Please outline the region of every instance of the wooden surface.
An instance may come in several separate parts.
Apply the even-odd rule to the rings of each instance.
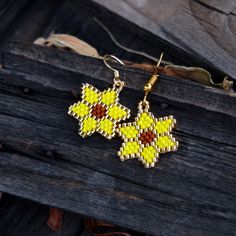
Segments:
[[[206,87],[196,83],[169,78],[161,78],[150,98],[152,112],[159,116],[173,114],[177,120],[178,125],[174,134],[180,142],[179,152],[162,154],[160,163],[156,168],[149,170],[142,168],[138,162],[134,160],[121,163],[115,154],[122,141],[118,139],[108,141],[97,135],[84,139],[77,135],[77,122],[66,114],[68,106],[78,100],[71,94],[80,93],[81,82],[88,82],[104,90],[112,81],[112,73],[98,60],[77,55],[73,53],[35,46],[28,43],[13,43],[2,55],[3,68],[0,75],[0,101],[1,105],[0,118],[0,141],[5,148],[0,155],[0,190],[46,204],[62,208],[109,222],[155,235],[190,235],[233,235],[235,231],[235,213],[236,209],[235,198],[235,163],[236,140],[235,136],[236,96],[232,93]],[[136,114],[137,102],[143,97],[140,92],[145,81],[151,75],[135,69],[119,68],[127,86],[121,94],[121,102],[132,110],[132,116]],[[162,106],[163,102],[169,106]]]
[[[29,41],[33,42],[36,38],[41,36],[53,16],[56,12],[61,3],[61,0],[35,0],[33,1],[20,0],[16,1],[2,1],[3,5],[0,5],[1,12],[6,13],[2,15],[0,29],[2,29],[0,36],[0,49],[5,48],[10,41],[19,40]],[[11,14],[13,13],[8,11],[12,8],[13,8],[15,12],[17,8],[18,10],[18,15]],[[11,24],[8,24],[7,18],[11,18]],[[22,7],[19,10],[16,6],[17,5]]]
[[[7,0],[3,0],[1,1],[0,2],[0,10],[1,8],[0,15],[0,23],[1,21],[0,28],[0,35],[6,31],[8,30],[8,26],[10,29],[10,25],[14,20],[20,12],[27,4],[30,1],[28,0],[17,0],[19,1],[14,0],[10,0],[6,1]],[[0,38],[2,38],[1,36]]]
[[[236,2],[233,0],[222,1],[212,0],[196,0],[192,1],[186,0],[172,0],[167,2],[162,0],[125,0],[119,1],[113,0],[109,1],[105,0],[92,0],[111,10],[113,13],[117,14],[134,23],[143,29],[150,32],[159,38],[181,50],[180,57],[182,52],[185,52],[193,57],[199,58],[208,69],[209,64],[236,79],[236,72],[235,68],[236,60],[236,47],[235,43],[236,31]]]
[[[84,40],[96,48],[100,54],[111,53],[125,59],[142,62],[149,60],[126,52],[116,46],[92,17],[95,17],[108,27],[120,43],[131,48],[144,51],[157,58],[161,51],[165,50],[165,58],[177,64],[201,66],[210,71],[216,81],[221,81],[227,72],[234,78],[235,48],[233,42],[235,31],[234,24],[235,18],[234,1],[225,1],[224,6],[217,1],[170,1],[167,8],[163,1],[121,1],[115,13],[89,1],[71,1],[63,3],[51,0],[46,3],[42,1],[35,1],[22,10],[19,18],[12,14],[16,22],[8,27],[4,19],[1,24],[0,47],[6,49],[1,58],[4,69],[0,71],[0,143],[3,147],[0,152],[0,190],[45,204],[55,206],[130,228],[157,235],[234,235],[236,206],[235,199],[235,188],[236,112],[235,93],[212,89],[195,83],[169,78],[162,78],[150,98],[152,111],[159,116],[172,114],[176,117],[178,124],[175,134],[181,144],[179,151],[175,153],[162,155],[160,166],[152,170],[143,169],[135,160],[123,163],[118,160],[115,154],[122,141],[116,138],[110,142],[97,135],[84,140],[76,134],[78,128],[75,120],[67,115],[67,107],[79,98],[81,82],[89,82],[102,89],[111,84],[112,73],[106,69],[100,61],[53,49],[44,49],[25,43],[15,43],[6,51],[7,42],[13,39],[32,40],[41,35],[47,35],[51,32],[72,34]],[[121,94],[122,103],[132,108],[132,116],[136,114],[137,103],[142,97],[142,87],[150,75],[141,71],[122,68],[122,76],[127,82],[127,87]],[[114,1],[98,1],[113,11],[118,4]],[[144,6],[158,4],[158,14]],[[40,225],[33,224],[28,230],[31,232]],[[16,228],[9,231],[16,233]],[[44,217],[36,213],[40,219]],[[194,25],[194,30],[189,29]],[[26,229],[27,225],[21,227]]]
[[[53,232],[46,224],[49,213],[49,208],[43,205],[35,203],[31,201],[18,198],[5,194],[2,199],[0,203],[0,231],[2,236],[19,236],[24,235],[31,236],[35,235],[46,236],[65,236],[72,236],[83,235],[81,236],[90,235],[86,231],[83,224],[82,217],[77,214],[65,212],[64,216],[64,220],[62,228],[60,232]]]
[[[129,231],[120,227],[119,228],[108,224],[97,221],[94,222],[92,219],[84,218],[77,214],[70,212],[64,212],[63,217],[63,222],[60,231],[52,231],[47,225],[48,220],[49,216],[49,207],[32,201],[9,195],[10,194],[4,194],[4,195],[0,202],[0,228],[1,236],[25,236],[23,235],[32,236],[92,236],[90,235],[98,236],[104,235],[104,233],[111,233],[107,235],[114,236],[112,235],[123,236],[141,236],[144,234],[140,234],[134,231]],[[94,224],[98,226],[94,228]],[[118,232],[122,232],[119,235]]]
[[[203,54],[195,53],[191,54],[188,50],[183,49],[168,41],[162,38],[161,35],[154,34],[146,28],[137,27],[136,21],[133,23],[111,11],[93,2],[81,0],[79,1],[72,0],[62,4],[55,16],[48,26],[45,32],[45,36],[52,32],[61,33],[67,33],[76,36],[94,46],[102,56],[106,53],[114,54],[122,58],[141,62],[147,61],[153,64],[153,62],[144,57],[130,53],[118,47],[115,44],[94,18],[97,18],[114,36],[119,43],[127,47],[138,51],[142,51],[150,55],[155,58],[159,57],[160,54],[163,50],[165,53],[165,59],[175,64],[190,66],[198,66],[207,69],[212,75],[214,82],[221,82],[228,72],[219,68],[210,60],[204,59]],[[221,67],[228,67],[229,60],[225,60]],[[189,43],[195,45],[195,41],[189,41]],[[236,82],[234,85],[236,91]]]

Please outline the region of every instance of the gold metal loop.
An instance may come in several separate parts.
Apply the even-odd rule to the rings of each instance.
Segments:
[[[148,82],[144,87],[144,94],[145,92],[144,98],[139,105],[139,109],[143,109],[142,107],[144,106],[146,110],[149,109],[149,104],[147,100],[147,96],[152,90],[154,85],[158,80],[159,76],[158,74],[158,70],[162,60],[164,53],[162,52],[156,66],[155,72],[151,77]]]
[[[159,76],[157,73],[158,73],[158,69],[161,63],[164,53],[162,52],[159,59],[157,63],[155,72],[151,77],[147,84],[144,87],[145,96],[144,100],[146,100],[146,97],[149,92],[151,92],[152,89],[154,85],[158,80]]]
[[[124,86],[124,82],[120,80],[118,81],[117,81],[114,79],[113,89],[117,90],[118,93],[121,91]]]
[[[103,61],[106,66],[114,72],[114,78],[119,78],[119,71],[113,68],[108,64],[108,60],[111,59],[113,59],[122,65],[125,65],[120,59],[113,55],[112,55],[107,54],[103,56]]]

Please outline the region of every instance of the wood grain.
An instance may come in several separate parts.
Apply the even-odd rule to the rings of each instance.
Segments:
[[[16,19],[18,15],[26,6],[29,2],[29,0],[23,0],[19,1],[11,0],[5,1],[7,0],[2,0],[4,1],[0,1],[0,40],[0,44],[1,44],[5,37],[6,33],[9,29],[12,22]]]
[[[1,235],[4,236],[26,235],[29,236],[52,236],[56,234],[46,225],[49,212],[49,208],[47,207],[31,201],[4,194],[3,198],[0,205],[0,216],[1,220],[0,223],[0,227]],[[86,235],[88,234],[82,232],[84,229],[82,217],[77,215],[73,213],[65,212],[64,217],[64,222],[60,232],[55,235],[67,236]]]
[[[0,33],[1,33],[5,30],[6,30],[10,23],[14,20],[17,15],[26,5],[29,1],[30,0],[16,1],[11,1],[13,0],[7,1],[4,0],[0,2],[0,10],[1,8],[0,17],[1,22],[0,29]]]
[[[61,0],[46,0],[48,1],[36,0],[32,1],[28,0],[24,0],[22,1],[1,1],[0,6],[1,11],[0,16],[1,23],[0,28],[0,49],[5,48],[10,41],[19,40],[29,41],[33,42],[36,38],[41,36],[48,24],[60,5]],[[10,17],[11,21],[12,22],[8,22]]]
[[[212,74],[213,81],[220,84],[227,73],[218,67],[210,61],[205,59],[200,55],[196,53],[192,54],[186,50],[179,47],[160,37],[160,36],[140,27],[124,18],[98,4],[93,3],[95,2],[80,0],[79,2],[71,0],[62,4],[45,31],[45,36],[48,36],[51,32],[60,33],[65,33],[73,35],[85,41],[97,49],[101,56],[107,53],[114,54],[124,59],[127,59],[131,61],[154,63],[145,57],[136,54],[130,53],[118,47],[111,39],[102,27],[96,22],[95,17],[107,27],[119,43],[127,47],[138,51],[142,51],[150,55],[155,58],[158,58],[161,52],[164,51],[165,55],[164,59],[178,65],[192,66],[196,66],[204,68]],[[196,42],[192,41],[192,45]],[[229,61],[225,61],[226,65]]]
[[[102,90],[112,85],[112,74],[100,60],[77,55],[73,53],[17,42],[12,44],[2,55],[3,68],[0,74],[0,101],[1,105],[0,118],[0,141],[6,148],[0,155],[0,190],[56,207],[62,208],[143,232],[158,235],[199,235],[233,235],[235,230],[236,202],[235,177],[236,125],[236,97],[234,93],[221,91],[188,81],[183,81],[163,76],[150,97],[152,112],[158,116],[173,114],[177,120],[178,126],[174,134],[180,142],[180,149],[175,153],[162,154],[160,163],[156,168],[149,170],[142,168],[137,161],[133,160],[121,163],[115,154],[122,142],[118,139],[108,141],[97,135],[84,139],[77,135],[77,122],[67,115],[67,107],[79,98],[81,83],[86,82],[93,84]],[[121,72],[121,76],[128,84],[121,94],[121,103],[132,109],[132,118],[135,115],[138,101],[142,98],[142,88],[146,80],[151,75],[136,69],[117,67]],[[77,92],[78,98],[73,97]],[[163,102],[169,106],[162,106]]]
[[[206,67],[209,62],[216,68],[218,68],[233,78],[236,78],[236,72],[235,68],[236,60],[236,47],[235,43],[236,29],[236,2],[232,0],[223,1],[211,0],[196,0],[192,1],[184,0],[170,0],[166,5],[166,1],[146,0],[125,0],[119,1],[113,0],[109,1],[103,0],[92,0],[108,9],[149,32],[161,39],[180,49],[193,57],[197,57],[204,61]]]

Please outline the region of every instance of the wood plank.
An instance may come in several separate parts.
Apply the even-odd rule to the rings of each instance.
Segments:
[[[6,32],[8,29],[8,28],[13,21],[22,10],[29,2],[29,0],[17,0],[19,1],[11,0],[7,0],[9,1],[4,0],[0,2],[0,10],[1,8],[0,15],[0,23],[1,21],[0,28],[0,42],[2,41],[5,36]]]
[[[1,34],[0,39],[0,49],[6,47],[9,42],[15,40],[34,41],[37,37],[41,36],[47,25],[48,24],[60,5],[62,1],[56,0],[50,0],[44,1],[38,0],[30,1],[23,0],[25,1],[2,1],[3,5],[0,9],[6,8],[6,12],[3,10],[2,18],[11,18],[16,17],[11,21],[15,22],[4,28],[4,33]],[[10,10],[21,12],[17,15],[13,14]],[[4,20],[2,20],[1,27],[5,26]],[[23,5],[26,5],[26,2],[28,2],[27,6],[23,8]]]
[[[101,0],[92,0],[106,8],[130,21],[143,29],[150,32],[161,39],[166,41],[176,47],[180,48],[182,52],[185,52],[193,57],[201,58],[204,62],[206,67],[208,67],[207,63],[211,62],[214,67],[219,69],[233,78],[236,78],[235,63],[236,65],[236,51],[235,40],[236,30],[235,26],[236,22],[236,2],[232,0],[222,1],[210,0],[204,1],[198,0],[192,1],[184,0],[173,0],[168,2],[168,7],[165,1],[145,0],[125,0],[119,1],[113,0],[109,1]]]
[[[159,190],[152,190],[96,171],[80,166],[72,165],[69,169],[66,161],[64,166],[59,167],[54,164],[50,164],[41,160],[34,159],[14,154],[1,154],[1,189],[26,197],[30,196],[43,204],[60,205],[69,210],[78,211],[84,215],[92,215],[101,219],[108,219],[114,223],[140,230],[145,230],[146,233],[159,234],[165,232],[169,235],[175,235],[177,231],[181,235],[185,235],[190,232],[194,235],[232,235],[235,229],[234,218],[234,210],[222,206],[230,195],[225,196],[224,201],[221,197],[215,202],[210,199],[211,203],[205,204],[201,201],[181,200],[170,194],[166,194]],[[182,190],[182,198],[187,197]],[[231,197],[231,205],[232,206],[233,197]],[[123,216],[118,219],[118,215]],[[218,193],[218,197],[222,194]]]
[[[163,76],[150,98],[152,112],[158,115],[173,114],[180,123],[174,134],[181,143],[179,152],[162,155],[160,165],[151,170],[144,169],[134,160],[121,163],[116,157],[116,153],[121,143],[119,139],[108,141],[97,135],[84,139],[77,135],[77,123],[66,114],[68,106],[78,99],[72,97],[72,91],[79,92],[82,81],[92,83],[101,90],[112,84],[112,74],[100,60],[81,56],[68,52],[46,48],[26,43],[13,43],[2,55],[3,68],[1,72],[0,89],[1,102],[0,121],[0,141],[6,148],[0,155],[0,190],[53,206],[58,207],[147,233],[158,235],[218,235],[232,235],[235,230],[235,221],[236,207],[235,200],[235,153],[236,149],[235,140],[235,94],[206,87],[202,85]],[[127,86],[121,94],[121,102],[131,108],[134,116],[144,83],[150,74],[136,69],[119,67],[123,80],[127,81]],[[167,108],[160,110],[163,102],[170,104]],[[225,104],[231,104],[229,110]]]
[[[56,234],[46,224],[49,213],[49,207],[30,201],[24,199],[18,198],[5,194],[1,201],[0,208],[0,219],[1,217],[0,226],[1,236],[29,235],[28,236],[36,235],[34,236],[51,236]],[[68,212],[65,212],[63,225],[61,230],[58,234],[62,236],[67,235],[75,236],[80,234],[83,230],[83,224],[82,217],[76,214]]]
[[[103,226],[98,224],[93,227],[88,223],[95,220],[88,218],[86,218],[87,225],[85,225],[84,218],[77,214],[70,212],[63,212],[63,219],[62,226],[58,232],[52,231],[48,225],[49,207],[35,202],[7,194],[4,194],[0,204],[0,230],[2,236],[12,236],[19,235],[23,234],[29,236],[51,236],[55,235],[68,236],[91,236],[91,233],[105,232],[109,232],[113,233],[118,232],[123,232],[133,236],[139,236],[144,235],[138,233],[134,231],[127,231],[127,229],[116,227],[105,227],[106,223],[104,222],[98,222],[103,224]]]
[[[211,73],[214,82],[221,82],[227,73],[221,70],[213,64],[197,54],[193,55],[177,46],[168,42],[157,35],[155,35],[131,22],[106,9],[102,6],[90,1],[75,1],[71,0],[62,4],[59,10],[55,15],[55,16],[48,26],[45,32],[45,37],[49,35],[51,32],[60,33],[65,33],[73,35],[87,42],[96,48],[101,55],[108,53],[117,55],[118,56],[131,61],[142,62],[149,61],[149,63],[154,63],[145,57],[130,53],[118,47],[111,39],[108,35],[96,21],[94,16],[108,28],[119,43],[127,47],[135,50],[144,52],[155,58],[159,57],[160,53],[164,50],[165,54],[165,60],[171,61],[175,64],[190,66],[197,66],[205,68]],[[79,25],[83,25],[83,27],[78,27]]]
[[[174,109],[177,113],[182,112],[180,120],[186,118],[184,124],[189,119],[203,124],[205,119],[206,119],[214,125],[222,128],[222,122],[226,120],[229,125],[230,129],[235,129],[235,124],[234,119],[236,115],[236,106],[235,102],[236,96],[234,92],[215,89],[189,81],[183,81],[178,79],[163,77],[155,88],[150,97],[152,104],[160,107],[160,103],[167,102],[171,106],[167,109]],[[41,65],[41,73],[45,78],[49,75],[53,76],[62,77],[66,76],[66,72],[60,69],[65,68],[70,71],[70,76],[64,85],[59,79],[56,81],[50,81],[50,85],[47,78],[43,79],[55,90],[59,89],[65,93],[69,90],[78,91],[76,84],[76,73],[80,73],[91,76],[97,80],[101,80],[107,84],[111,84],[112,80],[107,79],[111,73],[107,68],[102,67],[103,63],[95,59],[84,57],[77,57],[77,55],[73,53],[62,52],[58,50],[49,50],[46,48],[35,46],[25,43],[11,44],[12,54],[6,53],[3,55],[2,60],[6,69],[11,70],[16,70],[33,75],[38,74],[39,66],[37,59],[47,64],[57,64],[60,68],[55,72],[49,66],[45,67],[45,64]],[[140,92],[134,94],[134,90],[142,92],[144,84],[150,76],[150,74],[135,69],[118,67],[123,73],[127,88],[124,92],[126,97],[131,92],[134,98],[131,104],[135,107],[140,96]],[[186,110],[181,112],[181,110],[176,107],[170,107],[173,106],[180,106],[181,109],[189,109],[193,106],[199,109],[203,108],[205,110],[217,112],[222,114],[214,118],[212,116],[210,120],[207,112],[200,117],[186,117]],[[132,78],[133,71],[138,71],[137,79]],[[42,52],[40,56],[35,53],[39,48]],[[134,88],[133,84],[137,83],[135,80],[141,81]],[[105,75],[104,77],[97,73],[98,68],[100,73]],[[162,111],[161,116],[167,111]],[[212,132],[217,129],[212,127]],[[24,58],[24,60],[20,62],[20,58]],[[29,69],[28,63],[32,63]],[[90,79],[91,83],[93,83],[94,79]],[[193,114],[199,114],[198,110]],[[217,138],[212,135],[211,139]],[[222,141],[225,139],[218,137]],[[222,129],[218,130],[222,133]],[[132,112],[135,114],[136,110]],[[161,110],[157,108],[156,110]]]

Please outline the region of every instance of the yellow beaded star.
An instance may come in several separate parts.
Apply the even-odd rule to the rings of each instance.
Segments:
[[[119,99],[118,97],[119,93],[119,90],[115,88],[110,88],[102,92],[97,89],[89,84],[83,84],[82,89],[82,100],[70,106],[68,113],[80,121],[80,127],[79,134],[83,137],[92,135],[95,131],[101,134],[105,137],[111,139],[115,134],[116,123],[130,117],[130,110],[122,105],[118,103]]]
[[[145,110],[141,110],[138,114],[133,123],[125,123],[118,125],[117,131],[124,141],[118,153],[118,155],[122,161],[129,159],[136,158],[142,162],[146,168],[153,167],[159,158],[159,153],[162,153],[177,150],[178,146],[178,141],[175,140],[170,133],[176,122],[172,115],[163,117],[158,119],[154,118],[153,114]]]

